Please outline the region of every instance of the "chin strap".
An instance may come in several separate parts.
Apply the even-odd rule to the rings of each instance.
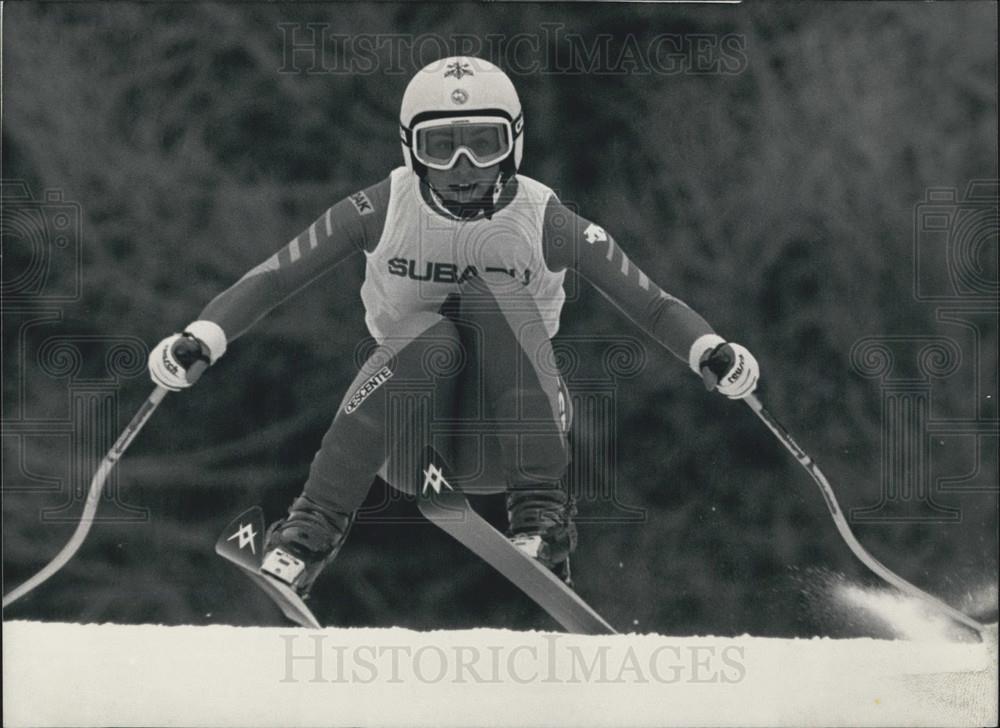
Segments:
[[[499,171],[495,181],[486,193],[478,200],[466,203],[450,201],[443,197],[426,178],[426,176],[421,176],[421,182],[426,185],[433,201],[445,212],[454,219],[461,220],[469,220],[483,215],[486,219],[490,219],[495,211],[506,182],[503,172]]]
[[[497,178],[494,183],[491,191],[492,205],[494,209],[498,202],[504,186],[503,173],[499,171]]]

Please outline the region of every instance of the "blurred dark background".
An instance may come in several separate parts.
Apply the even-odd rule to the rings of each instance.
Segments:
[[[919,206],[929,189],[997,178],[997,9],[994,3],[767,5],[708,7],[501,4],[191,5],[6,4],[3,42],[4,318],[4,592],[38,570],[68,538],[93,467],[149,391],[142,350],[193,319],[205,303],[345,195],[380,179],[401,162],[397,133],[398,102],[411,73],[442,54],[432,39],[463,36],[511,73],[526,111],[525,173],[544,182],[611,231],[651,277],[705,315],[723,335],[747,344],[763,365],[766,402],[825,469],[846,510],[877,506],[884,484],[923,478],[931,494],[898,494],[854,530],[877,557],[904,577],[960,606],[995,579],[997,560],[996,202],[988,202],[967,262],[987,283],[961,290],[929,265],[930,295],[915,296],[915,265],[927,246],[951,244],[920,237]],[[585,284],[565,310],[560,337],[631,336],[646,350],[641,371],[618,381],[614,497],[583,497],[575,573],[578,591],[620,629],[682,634],[828,635],[842,628],[817,604],[816,585],[832,574],[873,582],[839,538],[815,485],[745,407],[714,395]],[[312,456],[355,369],[356,349],[367,337],[358,293],[363,261],[356,259],[259,323],[192,391],[167,398],[121,463],[97,524],[78,555],[62,572],[6,612],[3,617],[122,622],[281,624],[272,605],[212,552],[216,535],[239,510],[259,502],[276,518],[302,486]],[[525,598],[378,483],[361,524],[315,593],[314,608],[324,624],[421,627],[554,627]],[[931,402],[913,415],[926,473],[895,466],[904,446],[882,448],[888,386]],[[579,379],[602,376],[602,343],[579,343]],[[327,52],[287,56],[285,40],[329,37]],[[335,38],[396,35],[375,54]],[[674,55],[654,69],[642,56],[665,33],[676,39],[658,48]],[[896,357],[895,369],[881,379],[859,371],[882,362],[878,350]],[[476,502],[495,523],[503,523],[497,498]],[[875,351],[851,349],[867,337],[881,337]],[[505,57],[518,32],[529,39]],[[69,242],[49,239],[69,224]]]

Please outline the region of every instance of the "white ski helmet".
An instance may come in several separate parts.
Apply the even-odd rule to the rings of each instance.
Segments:
[[[521,105],[513,83],[501,69],[488,61],[471,56],[454,56],[435,61],[418,71],[406,88],[402,99],[400,115],[400,133],[404,162],[422,178],[426,173],[427,165],[419,160],[416,145],[418,128],[445,118],[452,122],[494,120],[506,129],[506,148],[501,151],[502,156],[478,163],[474,158],[472,150],[465,147],[457,149],[447,165],[433,165],[441,169],[454,164],[462,151],[475,164],[484,167],[501,162],[500,183],[505,182],[516,174],[521,163],[523,146],[523,117]]]

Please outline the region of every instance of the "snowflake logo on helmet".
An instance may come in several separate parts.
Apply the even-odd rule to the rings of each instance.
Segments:
[[[445,78],[453,76],[459,80],[464,76],[472,76],[474,73],[469,64],[457,61],[448,64],[444,75]]]
[[[456,104],[460,105],[465,104],[468,100],[468,94],[465,90],[460,88],[457,88],[451,92],[451,100]]]

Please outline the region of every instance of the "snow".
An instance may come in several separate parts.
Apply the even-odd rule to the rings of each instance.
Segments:
[[[997,719],[996,625],[984,643],[937,638],[913,640],[729,637],[672,637],[652,634],[590,637],[551,633],[490,630],[419,632],[402,629],[328,629],[90,625],[15,621],[4,623],[4,721],[6,726],[105,725],[218,725],[235,726],[406,725],[410,726],[511,725],[993,725]]]
[[[842,584],[834,592],[834,598],[858,615],[865,614],[879,621],[894,637],[916,641],[945,641],[961,638],[966,630],[945,615],[930,608],[922,601],[909,597],[897,591],[881,588],[866,588],[852,584]]]

